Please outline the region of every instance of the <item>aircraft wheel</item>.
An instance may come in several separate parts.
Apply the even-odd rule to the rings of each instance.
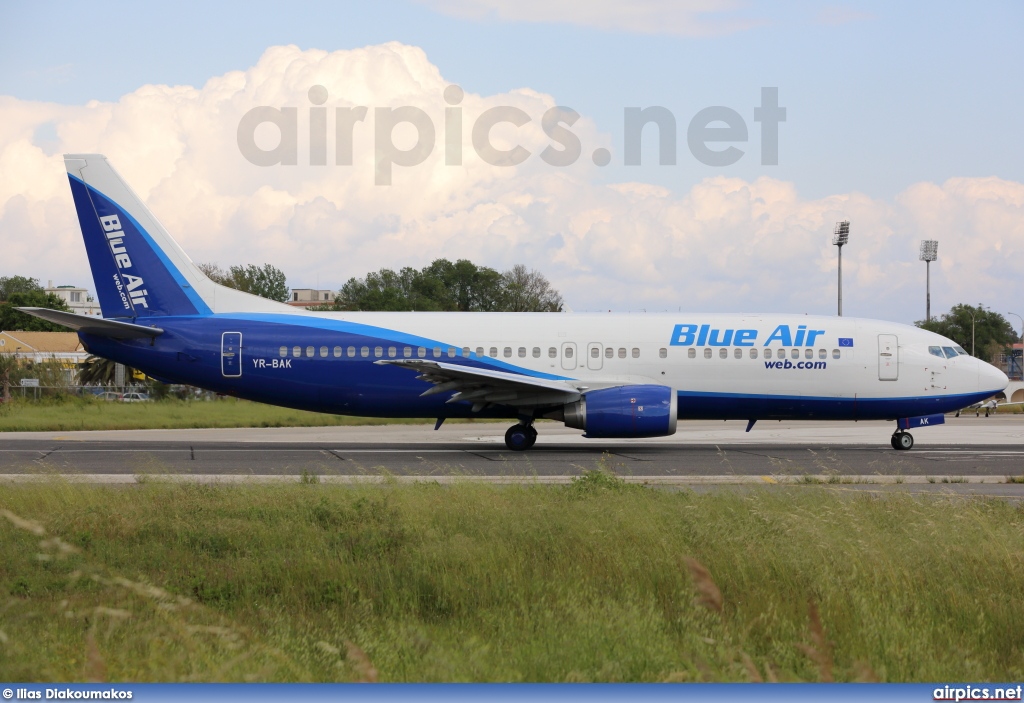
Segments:
[[[532,427],[525,425],[518,424],[512,426],[506,431],[505,438],[506,446],[513,451],[523,451],[530,448],[536,440],[536,432]]]
[[[535,445],[538,435],[537,431],[532,425],[528,427],[529,433],[529,442],[527,448],[531,448]]]
[[[906,432],[900,432],[893,435],[891,442],[894,449],[901,450],[908,450],[912,448],[914,444],[914,440],[911,434]]]

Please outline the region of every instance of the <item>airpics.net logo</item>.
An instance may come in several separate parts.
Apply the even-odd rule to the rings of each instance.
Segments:
[[[536,156],[550,167],[563,168],[577,163],[584,154],[584,145],[573,129],[581,114],[566,106],[552,107],[539,116],[532,116],[518,106],[492,106],[474,115],[463,115],[464,91],[457,85],[450,85],[443,91],[444,109],[442,145],[445,166],[462,166],[465,131],[468,127],[474,158],[497,168],[513,168]],[[369,129],[369,106],[328,107],[329,91],[322,85],[313,85],[308,91],[309,106],[301,109],[306,114],[300,119],[300,107],[255,106],[244,114],[236,128],[237,145],[244,159],[260,167],[299,165],[300,122],[308,140],[308,161],[303,165],[328,167],[328,134],[333,134],[334,150],[332,166],[352,167],[357,131]],[[434,121],[423,108],[409,105],[396,107],[373,107],[372,116],[375,185],[392,185],[394,167],[412,168],[424,163],[437,147],[438,137]],[[739,146],[749,142],[748,123],[739,111],[723,106],[711,106],[699,110],[686,125],[686,145],[692,157],[706,166],[723,167],[737,163],[747,153]],[[622,165],[642,166],[642,137],[647,125],[656,126],[659,166],[677,166],[677,117],[664,106],[624,107]],[[777,87],[762,87],[760,105],[753,107],[753,121],[759,124],[761,166],[774,166],[779,164],[779,125],[786,120],[786,108],[779,106]],[[536,154],[519,144],[501,149],[492,142],[492,134],[500,124],[521,129],[537,119],[550,143]],[[267,149],[257,143],[257,130],[266,125],[277,132],[277,145]],[[612,151],[598,146],[589,153],[593,164],[602,168],[612,163]],[[410,148],[400,148],[395,142],[396,130],[412,128],[417,138]]]

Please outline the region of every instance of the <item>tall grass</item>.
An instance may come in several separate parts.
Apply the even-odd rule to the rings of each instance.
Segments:
[[[213,401],[165,399],[153,402],[127,403],[69,396],[65,398],[35,401],[16,398],[10,405],[0,404],[0,432],[149,429],[175,429],[253,427],[299,427],[347,425],[422,424],[427,420],[366,418],[342,416],[284,408],[231,398],[218,399]]]
[[[985,499],[842,494],[814,486],[693,494],[628,486],[605,474],[591,473],[568,486],[404,485],[369,486],[144,484],[118,487],[53,484],[0,486],[0,676],[4,680],[261,680],[516,681],[881,680],[896,681],[1010,680],[1024,678],[1024,514],[1018,505]]]

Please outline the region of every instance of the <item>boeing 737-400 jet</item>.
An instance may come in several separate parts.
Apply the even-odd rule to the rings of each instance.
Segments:
[[[944,414],[983,400],[1004,389],[1009,381],[1003,372],[971,356],[949,339],[914,327],[880,321],[839,317],[765,314],[383,313],[369,312],[309,312],[218,285],[202,273],[101,155],[65,155],[65,162],[103,319],[35,308],[24,311],[75,329],[88,352],[131,366],[162,382],[187,384],[254,401],[327,413],[394,418],[453,418],[478,417],[515,419],[504,438],[510,450],[529,449],[537,439],[534,420],[547,417],[581,430],[590,438],[640,438],[673,435],[679,419],[746,420],[748,432],[756,420],[892,420],[898,423],[890,443],[897,450],[914,446],[908,429],[943,423]]]

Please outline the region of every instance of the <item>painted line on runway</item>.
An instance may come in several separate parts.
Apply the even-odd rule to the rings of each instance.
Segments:
[[[909,476],[875,475],[843,476],[839,481],[835,475],[787,475],[639,476],[617,476],[626,483],[656,486],[719,485],[776,485],[787,486],[816,485],[837,488],[856,485],[882,485],[886,486],[934,484],[936,488],[963,484],[1001,486],[1008,490],[1019,490],[1024,497],[1024,484],[1008,483],[1004,475],[975,476]],[[0,483],[42,483],[54,481],[71,483],[124,484],[155,482],[186,483],[265,484],[302,482],[305,478],[300,474],[278,474],[266,475],[244,474],[128,474],[0,474]],[[563,485],[571,483],[576,476],[511,475],[501,476],[461,475],[346,475],[322,474],[317,476],[320,482],[334,484],[378,484],[394,482],[408,484],[426,481],[448,484],[460,483],[538,485]]]

